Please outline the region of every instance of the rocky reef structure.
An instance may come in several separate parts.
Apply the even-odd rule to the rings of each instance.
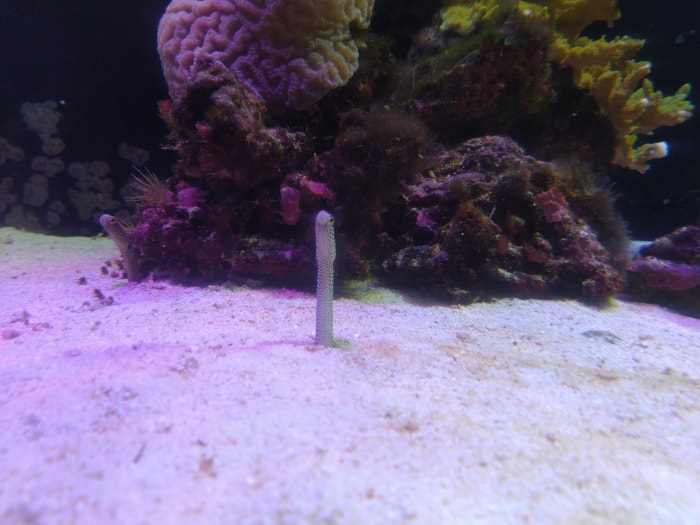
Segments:
[[[322,208],[334,213],[338,246],[337,270],[341,277],[385,277],[398,285],[421,286],[451,301],[466,302],[491,295],[606,297],[625,288],[626,234],[608,189],[596,179],[614,163],[620,164],[618,141],[687,119],[691,110],[684,89],[671,99],[639,87],[620,72],[633,61],[626,51],[599,66],[620,75],[597,74],[592,85],[580,80],[594,74],[591,65],[579,67],[573,59],[583,30],[596,20],[611,22],[619,17],[615,2],[603,0],[557,0],[533,2],[449,1],[405,8],[420,15],[410,30],[396,22],[392,0],[377,3],[378,17],[372,20],[373,3],[349,0],[259,2],[255,0],[173,0],[159,24],[159,49],[172,100],[160,102],[161,115],[170,128],[169,145],[180,156],[175,172],[165,180],[149,176],[137,179],[131,199],[138,209],[138,223],[128,236],[140,253],[140,269],[187,282],[217,279],[257,279],[289,285],[313,283],[313,219]],[[597,96],[605,85],[630,96],[605,104]],[[620,100],[641,112],[634,118],[613,116]],[[628,166],[636,169],[651,158],[648,150]],[[564,41],[569,53],[557,53]],[[526,155],[519,142],[537,155]]]
[[[511,140],[499,137],[484,137],[470,140],[445,153],[434,167],[430,178],[424,178],[407,193],[400,235],[393,239],[391,252],[382,264],[389,276],[405,284],[424,283],[458,301],[472,300],[476,294],[488,295],[497,292],[528,296],[568,295],[590,297],[601,297],[619,292],[625,286],[622,271],[624,235],[619,229],[616,237],[608,237],[606,248],[596,231],[615,230],[603,218],[614,221],[611,199],[602,189],[588,188],[588,193],[572,175],[528,156]],[[607,208],[606,213],[592,214],[595,206]]]

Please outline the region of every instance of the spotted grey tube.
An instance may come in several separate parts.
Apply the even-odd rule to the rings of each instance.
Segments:
[[[126,270],[128,281],[139,281],[142,277],[139,271],[138,262],[138,252],[132,245],[128,235],[114,216],[108,214],[104,214],[99,217],[99,222],[112,239],[117,247],[123,260]]]
[[[316,217],[315,228],[317,271],[317,286],[316,295],[317,299],[316,314],[316,335],[315,340],[316,344],[326,346],[333,346],[333,298],[334,276],[334,264],[336,253],[333,216],[324,211],[320,211]]]

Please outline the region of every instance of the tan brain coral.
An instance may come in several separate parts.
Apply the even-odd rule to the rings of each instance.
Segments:
[[[198,64],[204,66],[209,62],[220,62],[274,109],[303,109],[317,101],[333,89],[346,84],[358,67],[358,47],[351,32],[352,28],[367,29],[375,0],[172,0],[160,22],[158,33],[158,49],[171,97],[177,97],[178,90],[196,76]]]

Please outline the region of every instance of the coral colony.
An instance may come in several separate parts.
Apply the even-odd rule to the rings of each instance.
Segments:
[[[169,130],[168,145],[179,157],[173,175],[161,179],[145,171],[132,182],[129,200],[138,209],[134,228],[123,232],[137,262],[133,273],[188,282],[252,278],[289,285],[314,282],[314,223],[319,210],[328,210],[335,219],[338,248],[337,271],[342,278],[384,276],[397,285],[419,285],[448,300],[465,303],[486,295],[607,297],[626,287],[627,239],[609,193],[595,177],[616,166],[643,173],[653,161],[668,154],[668,145],[648,139],[658,127],[680,124],[692,115],[688,84],[669,97],[654,89],[649,77],[652,64],[634,59],[644,42],[627,36],[588,38],[581,33],[596,21],[611,26],[621,16],[615,0],[445,0],[441,2],[375,0],[172,0],[159,22],[158,49],[170,96],[158,105]],[[80,182],[71,198],[83,217],[93,212],[84,192],[100,192],[105,170],[87,166],[74,177]],[[20,156],[9,143],[1,143],[2,161]],[[55,121],[42,126],[46,140],[56,136]],[[633,269],[659,281],[653,265]],[[41,195],[42,179],[35,180],[32,193]],[[46,145],[55,153],[61,144]]]
[[[633,59],[643,42],[626,37],[591,40],[579,34],[599,19],[610,24],[620,16],[615,1],[449,2],[439,6],[408,34],[392,29],[376,35],[371,29],[372,0],[217,1],[174,0],[165,11],[158,30],[158,47],[171,98],[160,106],[179,160],[175,175],[168,179],[165,194],[146,189],[138,200],[139,222],[129,235],[144,270],[186,281],[248,277],[288,283],[313,281],[313,219],[321,208],[334,212],[339,238],[338,270],[343,277],[385,275],[397,284],[420,284],[450,300],[467,302],[492,291],[523,295],[608,296],[624,288],[625,233],[607,192],[596,184],[589,165],[601,170],[613,163],[640,171],[666,152],[666,145],[642,141],[658,126],[682,123],[694,109],[687,99],[688,85],[669,98],[654,90],[647,78],[651,65]],[[555,136],[551,122],[585,111],[587,115]],[[514,140],[523,140],[544,159],[527,156]],[[575,150],[579,158],[556,164],[547,162]],[[395,43],[409,36],[415,44],[401,52]],[[502,129],[513,130],[508,138],[496,135]]]

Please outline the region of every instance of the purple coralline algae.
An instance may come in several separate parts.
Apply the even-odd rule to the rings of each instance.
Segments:
[[[581,207],[570,182],[552,165],[529,157],[510,139],[490,136],[469,140],[443,155],[432,171],[433,177],[423,179],[407,193],[401,234],[397,237],[398,249],[382,264],[389,275],[406,283],[425,283],[456,300],[468,300],[478,294],[487,295],[496,291],[523,296],[569,295],[591,297],[611,295],[621,290],[624,284],[620,266],[599,239],[594,229],[580,215]],[[570,203],[562,192],[571,192]]]
[[[627,267],[628,271],[640,275],[645,285],[650,288],[663,289],[675,291],[691,290],[700,286],[700,226],[687,226],[678,229],[667,235],[661,237],[640,249],[640,257],[631,260]]]

